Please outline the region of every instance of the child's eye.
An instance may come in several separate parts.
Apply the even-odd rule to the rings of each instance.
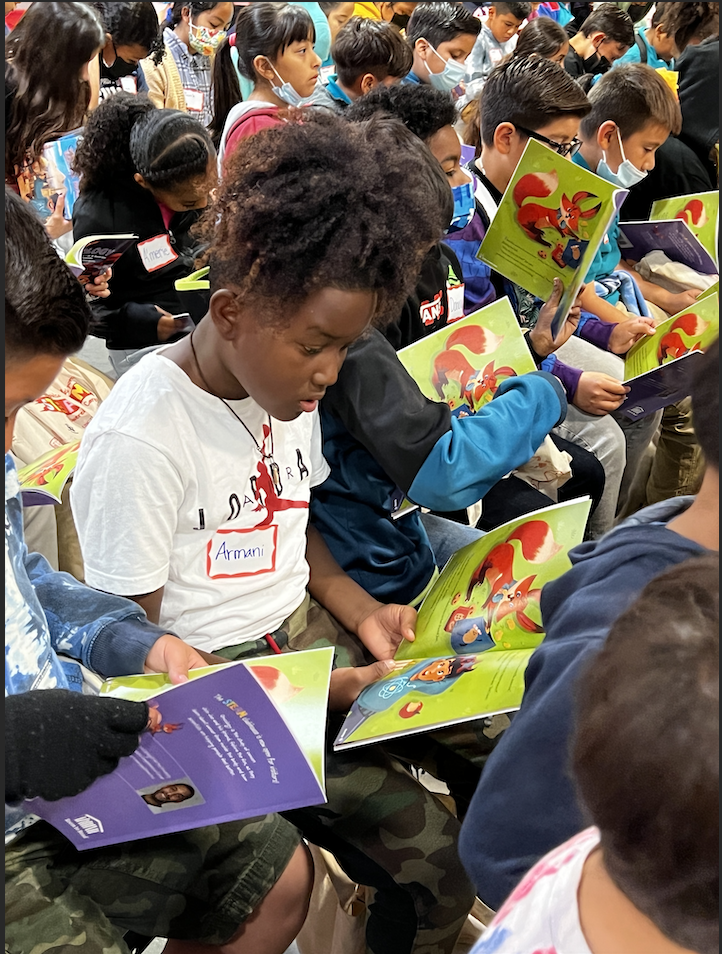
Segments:
[[[316,355],[321,353],[322,348],[318,348],[310,347],[303,346],[304,352],[309,355]]]

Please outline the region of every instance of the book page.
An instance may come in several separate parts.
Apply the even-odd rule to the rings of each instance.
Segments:
[[[719,196],[719,192],[706,192],[658,200],[653,203],[650,215],[652,221],[660,220],[679,219],[685,222],[711,257],[718,263]]]
[[[18,477],[24,506],[60,504],[64,487],[76,467],[80,441],[75,440],[57,449],[53,449],[18,471]]]
[[[586,497],[539,510],[504,524],[458,551],[451,558],[421,605],[418,616],[415,641],[402,643],[396,655],[396,659],[429,658],[448,654],[525,649],[537,647],[543,637],[539,600],[543,584],[561,575],[569,568],[568,551],[582,541],[591,503]]]

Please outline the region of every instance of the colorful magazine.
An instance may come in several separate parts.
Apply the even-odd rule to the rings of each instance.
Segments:
[[[48,452],[35,461],[20,469],[17,474],[20,485],[23,506],[32,506],[54,504],[60,504],[65,485],[76,467],[80,441],[76,440]]]
[[[705,248],[687,223],[680,218],[645,222],[621,222],[618,241],[622,256],[626,261],[638,263],[650,252],[661,251],[671,260],[687,266],[704,275],[717,275],[717,262]]]
[[[560,278],[565,288],[552,323],[552,334],[556,337],[582,286],[592,261],[627,193],[530,138],[478,252],[478,257],[497,272],[543,300],[547,300],[552,292],[554,277]]]
[[[502,525],[453,555],[422,603],[418,616],[415,642],[404,642],[396,654],[397,668],[361,692],[350,711],[334,743],[334,749],[348,748],[519,709],[524,689],[524,671],[532,653],[544,637],[538,600],[544,584],[564,573],[570,566],[568,551],[582,541],[591,503],[587,497],[542,509]]]
[[[333,649],[329,647],[192,670],[189,682],[171,687],[165,676],[151,675],[113,679],[101,690],[113,696],[148,701],[153,713],[153,728],[144,732],[135,754],[122,760],[113,772],[97,779],[80,795],[51,802],[38,798],[26,801],[28,811],[49,822],[82,850],[211,825],[326,802],[324,764],[326,715]]]
[[[397,352],[399,359],[426,397],[434,401],[448,403],[455,418],[474,415],[493,398],[499,385],[507,378],[535,371],[536,367],[508,298],[505,297],[430,335]]]
[[[687,224],[704,248],[718,265],[719,196],[719,191],[692,194],[654,201],[650,216],[651,221],[676,219],[680,219]]]
[[[636,420],[677,401],[689,394],[691,375],[694,371],[694,364],[702,353],[719,335],[719,298],[717,285],[715,291],[710,290],[698,298],[694,307],[668,319],[658,325],[654,336],[645,338],[635,344],[625,357],[625,383],[631,388],[619,410],[627,417]]]
[[[76,130],[44,146],[41,154],[35,161],[25,163],[17,176],[17,181],[20,194],[35,210],[43,222],[54,212],[59,195],[64,194],[63,218],[71,222],[73,208],[79,193],[79,177],[71,168],[77,146],[82,130]]]
[[[65,257],[65,261],[80,283],[84,285],[104,272],[114,264],[138,239],[137,235],[130,233],[109,235],[91,235],[77,241],[68,252]]]

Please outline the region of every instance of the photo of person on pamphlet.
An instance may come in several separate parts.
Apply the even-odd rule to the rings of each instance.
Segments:
[[[156,781],[156,784],[136,790],[153,813],[157,814],[204,803],[204,799],[189,779],[185,778],[160,785]]]

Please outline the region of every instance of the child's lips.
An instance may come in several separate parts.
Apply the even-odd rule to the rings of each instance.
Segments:
[[[317,409],[318,405],[318,400],[303,400],[299,402],[299,403],[302,410],[307,413],[312,413]]]

